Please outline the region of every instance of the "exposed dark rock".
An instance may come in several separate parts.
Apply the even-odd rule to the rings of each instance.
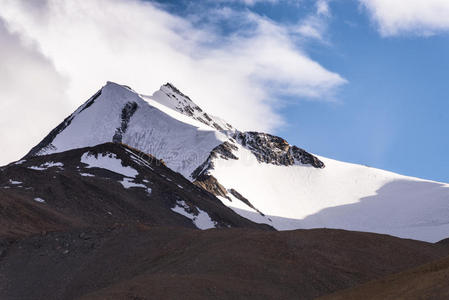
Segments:
[[[112,141],[115,143],[121,143],[122,141],[123,133],[124,135],[127,129],[128,125],[128,124],[132,116],[136,111],[138,107],[137,103],[135,102],[129,102],[123,107],[121,115],[121,127],[117,128]]]
[[[297,161],[298,161],[303,164],[310,165],[316,168],[324,168],[325,166],[323,162],[321,161],[315,156],[307,152],[303,149],[299,148],[296,146],[292,146],[290,149],[291,153],[295,159]]]
[[[248,199],[244,197],[234,189],[233,190],[232,188],[228,190],[232,195],[247,205],[255,210],[260,214],[263,216],[265,216],[262,212],[252,205]]]
[[[322,162],[316,157],[302,149],[295,146],[291,146],[287,141],[279,137],[264,133],[254,132],[238,132],[234,137],[237,141],[250,150],[255,155],[259,162],[269,163],[272,164],[289,166],[298,163],[306,165],[310,165],[316,168],[325,168],[324,163]]]
[[[170,83],[166,83],[164,86],[168,87],[178,94],[182,96],[191,101],[192,101],[189,96],[188,96],[183,93],[172,84]]]
[[[209,170],[213,169],[213,159],[219,157],[223,159],[232,159],[237,160],[238,158],[231,152],[234,150],[238,150],[237,146],[234,145],[229,142],[224,142],[216,147],[212,150],[209,156],[203,164],[202,164],[192,172],[191,177],[196,180],[202,175],[207,173]]]
[[[194,215],[198,215],[199,210],[206,212],[217,227],[235,227],[246,226],[264,229],[273,229],[267,225],[258,225],[238,215],[209,192],[193,184],[181,175],[166,167],[163,162],[151,156],[121,144],[107,143],[92,147],[82,148],[54,154],[31,157],[21,164],[9,164],[0,173],[0,236],[21,236],[71,228],[79,228],[111,225],[116,223],[125,224],[144,224],[150,226],[168,226],[197,228],[191,219],[172,211],[179,201],[184,201]],[[85,153],[96,157],[113,155],[125,166],[131,167],[139,173],[136,177],[126,179],[140,186],[127,188],[123,186],[124,175],[101,168],[89,168],[80,160]],[[34,170],[29,167],[42,165],[48,162],[62,163],[64,167],[50,167],[44,170]],[[22,185],[13,185],[9,183],[10,178],[22,182]],[[45,200],[40,202],[36,198]],[[82,234],[81,239],[87,237]],[[91,175],[84,176],[86,172]]]
[[[227,190],[218,182],[216,178],[210,175],[202,174],[193,182],[193,183],[216,196],[220,196],[228,198],[227,194]]]
[[[204,124],[212,127],[221,131],[234,129],[230,124],[226,123],[226,130],[216,122],[213,117],[212,117],[206,113],[187,96],[180,91],[173,84],[167,83],[163,86],[172,91],[173,92],[166,92],[164,91],[167,96],[171,98],[175,101],[176,105],[176,110]]]

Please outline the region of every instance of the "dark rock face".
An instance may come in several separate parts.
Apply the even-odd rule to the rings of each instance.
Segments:
[[[207,191],[216,196],[221,196],[229,199],[226,188],[221,185],[216,178],[208,174],[208,171],[214,168],[213,160],[219,157],[223,159],[238,159],[232,152],[232,150],[237,150],[236,146],[229,142],[224,142],[218,146],[213,149],[207,160],[196,169],[194,171],[191,176],[194,180],[194,184],[202,188]]]
[[[298,163],[306,165],[310,165],[316,168],[325,168],[324,163],[322,162],[316,157],[302,149],[295,146],[291,146],[287,141],[279,137],[264,133],[254,132],[240,132],[236,134],[234,138],[245,147],[252,151],[260,163],[261,162],[273,164],[289,166]]]
[[[183,93],[172,84],[170,83],[166,83],[164,86],[169,88],[174,91],[174,92],[191,101],[192,101],[189,96],[188,96]],[[198,107],[201,112],[202,110]]]
[[[210,154],[206,161],[193,171],[192,175],[191,175],[193,179],[197,179],[206,174],[210,170],[214,168],[213,159],[220,157],[220,158],[225,159],[232,159],[236,160],[238,159],[232,152],[233,150],[237,150],[238,148],[230,142],[224,142],[213,149]]]
[[[259,210],[246,198],[234,189],[232,189],[232,188],[228,190],[230,194],[231,194],[238,199],[256,211],[261,215],[264,216],[266,215],[264,214]]]
[[[202,174],[194,181],[194,184],[200,187],[216,196],[222,196],[227,198],[227,190],[218,182],[216,178],[210,175]]]
[[[225,125],[226,128],[224,128],[215,122],[214,119],[205,112],[197,105],[191,100],[189,96],[188,96],[183,93],[172,84],[167,82],[164,86],[165,87],[173,92],[165,92],[166,95],[171,98],[177,103],[176,108],[178,111],[206,125],[211,126],[220,131],[229,130],[233,129],[231,125],[227,123]]]
[[[137,103],[135,102],[129,102],[123,107],[121,115],[121,125],[120,127],[116,129],[116,132],[113,137],[113,142],[116,143],[121,143],[123,135],[126,131],[128,126],[129,121],[134,113],[135,113],[138,107]]]

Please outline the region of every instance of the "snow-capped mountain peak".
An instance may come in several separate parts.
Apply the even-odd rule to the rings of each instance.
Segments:
[[[161,104],[177,111],[209,126],[220,131],[234,130],[233,126],[221,119],[215,116],[210,115],[202,110],[199,106],[192,101],[191,98],[180,91],[171,83],[166,83],[157,91],[151,96],[144,96],[142,95],[144,99],[148,99],[156,101]]]
[[[77,148],[90,147],[109,142],[122,143],[163,160],[168,167],[216,196],[225,204],[244,217],[259,223],[266,223],[278,229],[325,227],[384,233],[430,241],[435,241],[445,237],[449,227],[449,185],[412,178],[368,167],[340,162],[316,156],[276,136],[258,132],[241,132],[222,120],[207,113],[171,84],[165,84],[151,96],[142,95],[125,86],[109,82],[68,117],[26,155],[33,156],[55,153]]]

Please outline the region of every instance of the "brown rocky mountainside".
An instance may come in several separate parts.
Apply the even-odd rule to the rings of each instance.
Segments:
[[[34,157],[0,168],[0,299],[223,299],[312,299],[350,288],[443,258],[449,254],[447,243],[434,244],[377,234],[326,229],[300,230],[279,232],[266,225],[257,224],[241,217],[225,206],[214,196],[167,168],[162,161],[121,144],[108,143],[93,147],[78,149],[50,155]],[[444,261],[437,262],[438,266],[446,266]],[[448,275],[442,272],[439,281]]]
[[[60,230],[92,226],[104,226],[117,223],[124,224],[138,223],[153,226],[177,226],[197,228],[191,219],[173,211],[175,207],[180,208],[193,217],[202,210],[207,213],[215,227],[243,227],[272,229],[268,226],[256,224],[236,214],[213,195],[194,185],[179,174],[172,171],[164,165],[162,161],[121,144],[106,143],[95,147],[78,149],[50,155],[31,157],[2,168],[0,174],[0,235],[25,235],[53,230]],[[80,160],[87,155],[94,164],[105,165],[108,169],[97,167],[90,167]],[[119,173],[132,172],[129,177]],[[114,168],[118,168],[117,172],[110,171]]]
[[[433,262],[396,274],[392,275],[346,290],[321,298],[323,300],[371,299],[400,300],[437,299],[449,299],[449,256],[443,259]]]
[[[2,257],[0,263],[0,299],[311,299],[378,278],[439,258],[447,254],[448,250],[436,245],[375,234],[324,229],[278,232],[253,229],[212,229],[203,231],[181,227],[151,227],[142,226],[131,226],[73,230],[47,233],[13,241],[2,240]]]

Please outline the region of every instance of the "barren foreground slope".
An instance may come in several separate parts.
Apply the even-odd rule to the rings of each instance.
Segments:
[[[214,229],[203,231],[179,227],[149,227],[142,225],[100,228],[88,228],[31,236],[20,240],[6,239],[1,240],[0,281],[0,299],[312,299],[440,258],[448,253],[447,249],[439,245],[376,234],[322,229],[279,232],[251,229]]]

